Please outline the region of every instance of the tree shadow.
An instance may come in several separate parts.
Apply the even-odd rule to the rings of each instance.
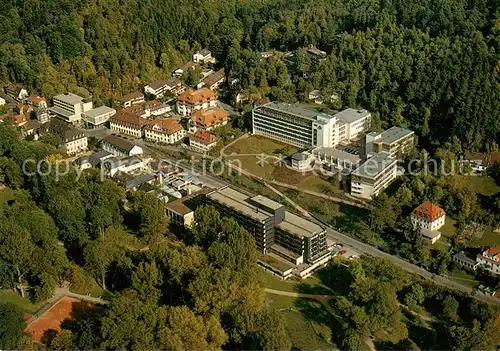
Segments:
[[[330,294],[332,290],[334,294],[344,296],[348,294],[350,286],[354,280],[349,270],[349,267],[343,264],[339,263],[340,264],[331,264],[317,272],[317,274],[322,284],[331,289]]]

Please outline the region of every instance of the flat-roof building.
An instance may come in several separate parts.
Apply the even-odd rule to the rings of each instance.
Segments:
[[[53,101],[53,106],[49,108],[49,111],[61,119],[69,123],[75,124],[80,122],[82,118],[82,114],[92,109],[93,108],[93,104],[91,99],[87,99],[72,93],[66,92],[68,93],[61,94],[54,96]]]
[[[113,116],[116,114],[116,110],[107,106],[101,106],[87,111],[82,114],[82,117],[86,126],[93,128],[101,126],[109,120]]]
[[[372,153],[380,153],[384,152],[389,154],[392,157],[399,159],[410,152],[414,145],[414,132],[410,130],[398,127],[393,127],[380,133],[373,132],[366,135],[366,151],[368,155]]]
[[[397,164],[397,160],[391,157],[386,153],[375,154],[375,155],[367,160],[351,173],[351,195],[366,199],[371,199],[376,196],[382,191],[387,188],[392,181],[396,178]]]

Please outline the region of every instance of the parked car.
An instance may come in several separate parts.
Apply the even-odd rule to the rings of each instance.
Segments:
[[[347,250],[341,250],[339,253],[339,255],[343,255],[347,253]]]

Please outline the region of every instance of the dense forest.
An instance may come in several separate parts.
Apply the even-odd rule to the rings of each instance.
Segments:
[[[443,143],[456,135],[468,150],[493,149],[500,138],[500,92],[499,85],[500,15],[499,2],[494,0],[321,0],[317,1],[279,0],[168,1],[108,0],[48,0],[0,0],[0,83],[19,82],[49,97],[66,90],[88,89],[95,98],[105,101],[113,96],[134,90],[150,80],[169,76],[173,69],[189,59],[196,49],[207,46],[231,76],[241,79],[239,88],[284,101],[304,100],[309,90],[316,89],[339,95],[338,108],[345,106],[363,106],[380,116],[381,126],[394,125],[407,126],[417,131],[424,141]],[[312,44],[327,52],[326,60],[320,64],[298,51],[293,65],[278,59],[261,60],[258,52],[267,50],[293,51]]]

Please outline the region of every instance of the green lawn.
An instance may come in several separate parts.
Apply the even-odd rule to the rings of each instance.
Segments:
[[[234,166],[238,166],[251,173],[262,178],[267,179],[272,179],[272,174],[275,169],[274,162],[276,161],[273,159],[268,159],[263,162],[259,160],[256,156],[246,156],[234,155],[225,157],[233,162]]]
[[[275,295],[271,294],[267,294],[267,299],[270,304],[280,312],[285,321],[286,330],[294,348],[305,350],[327,350],[338,349],[335,345],[331,343],[332,331],[330,326],[334,324],[333,317],[329,315],[321,304],[313,300]]]
[[[456,220],[450,217],[451,216],[446,216],[445,220],[445,224],[438,230],[442,233],[442,236],[449,238],[451,238],[457,233]]]
[[[23,311],[27,313],[32,314],[36,313],[44,304],[44,302],[40,302],[33,305],[27,298],[23,298],[17,293],[13,291],[9,290],[0,290],[0,302],[9,302],[15,305],[20,307]]]
[[[262,270],[262,279],[264,287],[276,290],[286,291],[291,292],[306,293],[322,295],[328,295],[333,294],[333,291],[323,284],[319,278],[315,275],[302,280],[297,280],[293,279],[285,280],[280,279]]]
[[[280,154],[289,156],[299,151],[297,148],[293,146],[261,136],[251,136],[239,140],[233,144],[225,152],[229,155],[233,153],[242,154],[259,154],[263,153],[269,155],[276,155]]]
[[[493,195],[500,191],[500,186],[497,185],[493,179],[487,176],[471,176],[470,179],[473,184],[475,188],[476,192],[482,195],[489,196]]]
[[[480,283],[473,278],[475,277],[464,270],[460,269],[454,269],[448,276],[450,279],[462,284],[469,286],[469,287],[474,288],[478,286],[479,284]]]
[[[2,207],[6,202],[14,199],[15,197],[15,191],[9,188],[5,188],[2,190],[0,190],[0,207]]]
[[[474,237],[470,240],[469,244],[472,246],[477,246],[481,247],[486,246],[496,246],[500,245],[500,234],[495,233],[492,228],[492,227],[487,226],[483,235],[482,238],[478,238]]]

